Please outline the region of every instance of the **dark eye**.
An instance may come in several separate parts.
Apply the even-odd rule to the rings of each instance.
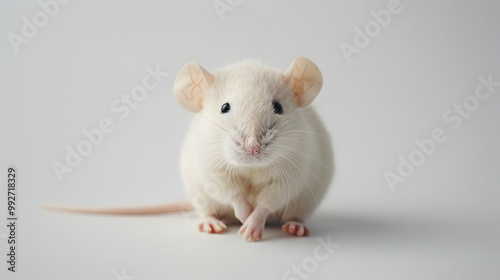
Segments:
[[[228,113],[230,111],[231,107],[229,103],[224,103],[221,108],[221,112],[224,114],[224,113]]]
[[[281,104],[276,101],[274,102],[273,103],[274,113],[277,114],[282,114],[282,109],[283,111]]]

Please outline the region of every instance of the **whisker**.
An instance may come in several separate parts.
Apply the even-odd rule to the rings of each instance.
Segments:
[[[300,164],[312,175],[314,176],[314,177],[319,183],[323,189],[327,189],[326,188],[315,174],[315,173],[310,170],[307,166],[307,165],[303,163],[300,159],[295,156],[293,156],[297,161]],[[290,156],[292,157],[291,154]]]
[[[210,119],[202,113],[199,113],[200,117],[201,116],[210,122],[223,130],[227,132],[229,132],[229,130],[221,125],[217,123]]]
[[[277,164],[281,167],[280,168],[284,173],[284,177],[288,186],[289,187],[284,186],[285,194],[284,193],[285,196],[283,197],[284,201],[282,204],[286,204],[285,208],[283,212],[282,218],[281,218],[279,223],[281,224],[283,221],[286,215],[286,211],[287,212],[290,200],[290,182],[291,178],[289,176],[289,171],[285,170],[287,169],[283,167],[281,161],[279,160],[275,163]],[[285,198],[286,195],[286,200]]]
[[[321,152],[312,145],[309,145],[308,143],[301,141],[300,141],[296,139],[284,137],[279,137],[282,139],[290,140],[291,141],[296,142],[311,150],[313,150],[313,151],[318,153],[319,155],[320,153]]]
[[[276,145],[276,146],[289,149],[301,154],[302,154],[314,160],[322,165],[326,168],[331,171],[333,171],[333,168],[331,167],[329,167],[322,162],[306,153],[300,151],[296,149],[283,145],[274,144]]]
[[[295,163],[283,155],[279,153],[276,154],[278,154],[284,159],[288,160],[296,169],[302,177],[307,185],[312,197],[316,204],[318,204],[318,203],[313,193],[308,181],[307,180]]]

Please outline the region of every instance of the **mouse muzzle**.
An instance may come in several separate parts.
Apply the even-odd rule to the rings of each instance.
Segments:
[[[245,148],[247,155],[256,155],[260,153],[261,146],[259,142],[254,135],[250,137],[248,137],[246,143]]]

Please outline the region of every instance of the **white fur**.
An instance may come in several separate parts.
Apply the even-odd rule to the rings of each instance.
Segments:
[[[184,182],[193,205],[204,217],[212,216],[231,221],[236,221],[235,216],[248,217],[251,211],[259,205],[268,210],[267,223],[279,224],[289,221],[303,221],[312,213],[324,196],[330,184],[333,172],[333,161],[330,137],[312,106],[298,107],[289,86],[283,82],[281,71],[267,67],[255,61],[246,61],[212,72],[215,80],[203,98],[202,109],[194,118],[182,149],[181,166]],[[247,148],[255,144],[262,145],[268,142],[256,157],[249,157],[245,152]],[[284,114],[278,115],[273,112],[272,101],[278,101],[282,106]],[[220,107],[227,102],[231,104],[231,111],[226,114],[221,114]],[[247,201],[251,207],[246,207],[241,202]]]

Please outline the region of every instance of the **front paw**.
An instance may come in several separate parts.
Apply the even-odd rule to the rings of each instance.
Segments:
[[[265,225],[265,219],[261,219],[259,216],[255,215],[250,215],[243,224],[239,231],[240,234],[243,234],[243,240],[248,241],[252,241],[252,242],[261,240],[262,238],[263,232]]]

